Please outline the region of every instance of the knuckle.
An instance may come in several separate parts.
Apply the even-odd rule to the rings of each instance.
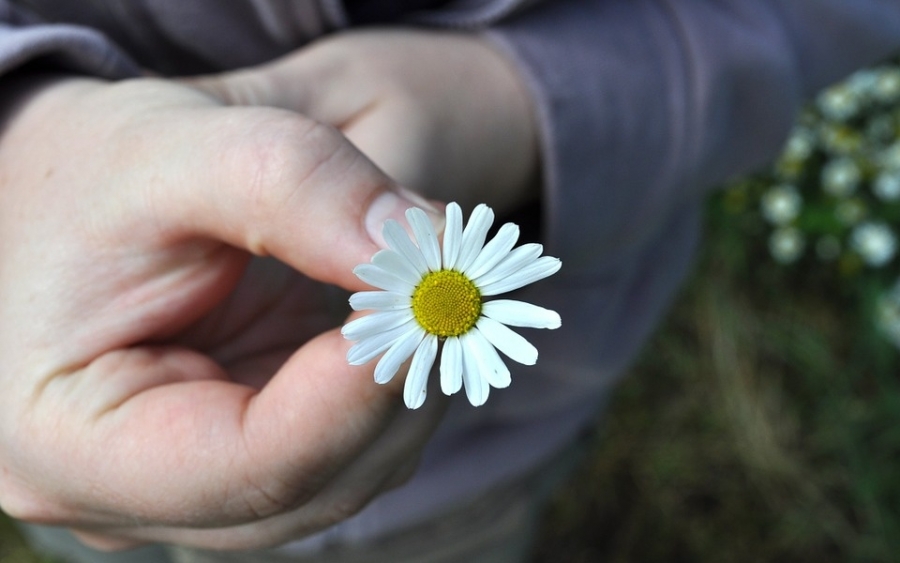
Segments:
[[[318,481],[312,478],[303,479],[297,478],[295,474],[287,481],[270,472],[263,475],[249,475],[245,476],[241,494],[244,517],[248,517],[252,520],[259,520],[286,513],[308,502],[318,491],[319,487],[314,485]]]
[[[361,499],[357,497],[338,497],[324,512],[325,524],[330,527],[349,519],[357,514],[365,507],[366,503]]]
[[[325,178],[324,172],[334,173],[333,164],[341,165],[341,160],[347,158],[349,144],[337,130],[332,127],[289,112],[270,110],[252,129],[251,134],[244,136],[235,144],[227,157],[232,176],[237,179],[237,189],[242,192],[242,213],[251,220],[249,224],[266,226],[274,214],[281,212],[286,208],[293,210],[303,210],[298,200],[306,197],[308,193],[321,185],[319,178]]]
[[[70,530],[77,540],[86,546],[95,550],[107,553],[114,553],[134,549],[143,545],[144,542],[127,538],[75,529]]]
[[[17,455],[13,452],[23,452],[25,448],[22,440],[12,440],[4,439],[2,447],[4,459],[0,458],[0,513],[4,513],[17,520],[36,524],[55,525],[62,523],[67,511],[58,490],[54,487],[44,487],[37,477],[39,473],[27,464],[15,463]]]
[[[60,521],[57,512],[46,502],[16,484],[10,483],[8,478],[3,478],[0,482],[0,511],[17,520],[38,524],[55,524]]]
[[[244,180],[244,186],[255,196],[252,201],[266,205],[281,205],[281,199],[313,175],[323,164],[328,162],[341,151],[340,135],[329,126],[294,115],[279,115],[277,120],[266,120],[241,142],[235,160],[239,168],[238,173]]]
[[[284,493],[284,489],[280,487],[261,486],[257,485],[251,487],[244,495],[243,501],[248,515],[252,520],[260,520],[285,513],[291,509],[294,503],[293,495]]]

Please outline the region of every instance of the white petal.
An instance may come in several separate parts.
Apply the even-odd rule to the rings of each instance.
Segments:
[[[419,248],[426,261],[428,268],[432,271],[436,271],[441,269],[441,252],[438,240],[437,235],[431,222],[424,211],[419,208],[411,208],[406,211],[406,216],[409,223],[412,228]]]
[[[481,251],[483,247],[486,236],[493,222],[494,216],[493,212],[490,207],[480,203],[473,211],[463,232],[461,242],[460,253],[454,268],[460,271],[464,271],[470,266]]]
[[[425,259],[418,247],[411,241],[405,229],[396,220],[387,220],[384,225],[383,230],[383,236],[389,247],[408,260],[420,274],[426,273],[428,269]]]
[[[352,309],[358,311],[372,309],[386,311],[404,309],[409,309],[411,305],[409,294],[401,294],[383,291],[364,291],[355,293],[349,297],[349,303]]]
[[[484,286],[505,278],[511,273],[521,269],[530,264],[539,258],[543,250],[542,245],[535,243],[528,243],[514,249],[498,264],[494,268],[478,278],[473,280],[479,287]]]
[[[460,206],[456,202],[452,202],[446,205],[446,224],[443,237],[443,267],[446,269],[454,269],[459,253],[462,235],[462,214]]]
[[[514,290],[547,277],[557,272],[561,268],[561,263],[559,259],[551,256],[543,256],[531,264],[520,270],[512,273],[502,280],[479,287],[483,296],[496,295]]]
[[[463,366],[463,372],[462,377],[464,382],[466,394],[469,401],[473,406],[480,406],[485,403],[489,395],[490,387],[486,379],[481,376],[479,367],[477,361],[477,353],[472,351],[471,336],[474,333],[471,331],[459,337],[462,350]]]
[[[347,360],[350,365],[362,365],[370,361],[382,353],[399,340],[403,338],[408,334],[421,329],[415,321],[411,321],[392,329],[376,334],[368,338],[362,340],[351,347],[347,355]]]
[[[373,264],[361,264],[354,268],[353,273],[360,279],[370,285],[375,287],[396,293],[404,293],[411,296],[415,286]]]
[[[410,310],[406,310],[377,312],[356,319],[343,326],[341,330],[342,335],[348,340],[357,341],[367,338],[379,333],[386,332],[411,320],[414,318]]]
[[[392,250],[384,249],[377,252],[371,259],[371,263],[385,271],[390,273],[407,282],[415,287],[421,280],[421,274],[417,272],[415,268],[408,260],[398,253]]]
[[[424,402],[426,397],[428,378],[436,356],[438,344],[438,338],[434,335],[427,335],[419,345],[414,354],[404,386],[404,401],[409,409],[418,409]]]
[[[523,337],[497,321],[486,317],[481,317],[476,324],[477,328],[491,344],[513,360],[526,365],[533,365],[537,362],[538,350]]]
[[[448,396],[454,394],[459,391],[462,386],[463,361],[462,356],[462,349],[458,337],[448,337],[443,344],[441,355],[440,372],[441,390]]]
[[[470,341],[472,345],[472,350],[476,351],[476,360],[480,368],[482,377],[492,386],[496,388],[503,388],[508,387],[511,381],[510,371],[498,354],[496,350],[482,333],[478,329],[471,331]]]
[[[506,257],[517,241],[519,236],[519,227],[513,223],[506,223],[500,229],[495,237],[485,245],[475,260],[464,273],[471,279],[473,279],[485,274],[489,271]]]
[[[397,372],[399,368],[413,353],[419,345],[426,334],[418,325],[415,329],[410,331],[394,343],[379,361],[375,369],[374,376],[376,383],[383,384],[389,382]]]
[[[483,303],[482,311],[483,315],[506,325],[521,327],[551,329],[555,329],[561,327],[561,320],[559,314],[554,311],[521,301],[504,299],[499,299]]]

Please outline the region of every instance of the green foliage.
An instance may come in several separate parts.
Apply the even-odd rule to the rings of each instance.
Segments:
[[[10,520],[5,517],[0,511],[0,562],[5,563],[53,563],[50,559],[43,558],[35,554],[27,547]]]
[[[793,271],[765,261],[764,249],[735,258],[734,249],[742,237],[714,219],[701,265],[664,327],[647,348],[630,378],[619,389],[585,463],[550,507],[539,561],[591,562],[595,561],[894,562],[900,552],[900,389],[897,350],[874,330],[852,295],[841,291],[839,283],[813,270]]]

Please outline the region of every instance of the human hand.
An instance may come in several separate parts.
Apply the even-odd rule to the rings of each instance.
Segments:
[[[230,104],[272,106],[296,111],[335,126],[382,169],[405,186],[442,201],[456,201],[468,209],[483,201],[501,214],[537,196],[540,172],[536,121],[530,97],[517,70],[502,54],[480,37],[466,34],[401,30],[374,30],[337,34],[270,64],[229,73],[192,79],[192,83]]]
[[[335,327],[342,322],[328,306],[329,283],[351,290],[363,289],[351,270],[378,250],[368,233],[389,216],[398,217],[413,203],[389,196],[396,186],[337,132],[294,113],[268,108],[225,108],[206,95],[181,85],[147,79],[110,84],[84,79],[45,79],[5,83],[0,151],[0,455],[0,504],[5,512],[28,521],[71,526],[90,544],[103,548],[127,547],[135,541],[166,541],[213,548],[249,548],[276,544],[340,521],[405,476],[440,416],[440,401],[395,420],[402,384],[374,385],[370,368],[346,365],[348,345]]]

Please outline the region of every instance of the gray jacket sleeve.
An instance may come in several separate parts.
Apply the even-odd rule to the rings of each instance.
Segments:
[[[67,71],[83,73],[106,78],[121,78],[138,74],[139,67],[101,33],[91,28],[74,25],[42,22],[37,16],[4,0],[0,0],[0,75],[30,63],[38,63],[46,67]]]
[[[734,174],[748,172],[775,156],[801,102],[832,81],[900,50],[900,2],[889,0],[567,0],[545,4],[497,26],[491,36],[514,56],[528,75],[538,104],[543,130],[546,183],[545,228],[554,250],[559,249],[569,272],[595,267],[606,258],[617,261],[665,235],[660,232],[689,200],[697,200],[711,188]]]

